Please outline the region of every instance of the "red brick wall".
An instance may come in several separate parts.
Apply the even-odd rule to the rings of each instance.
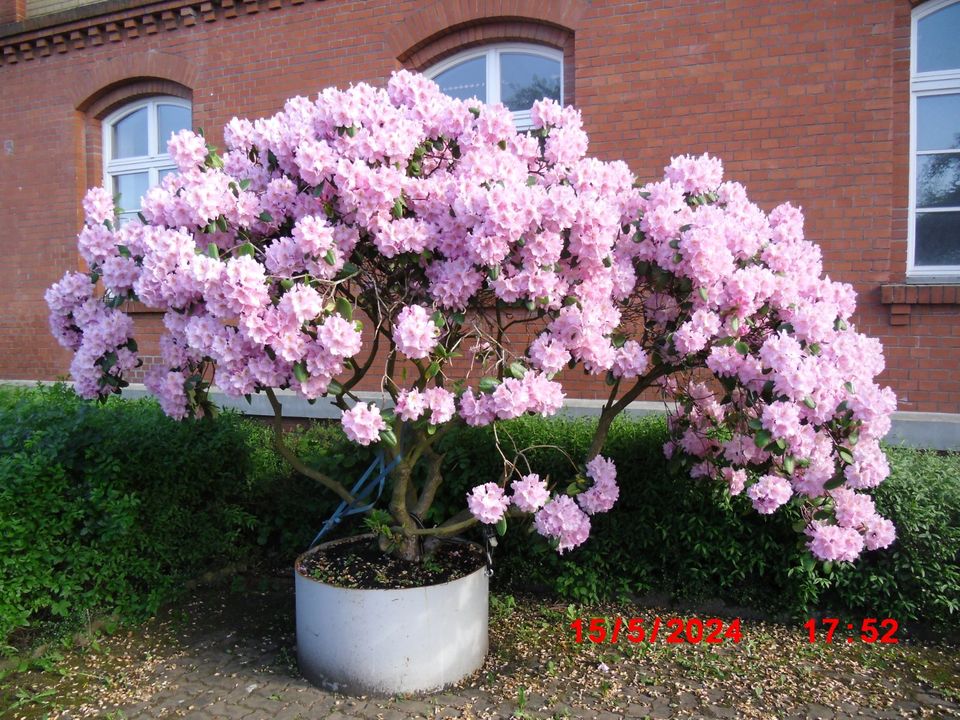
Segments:
[[[79,201],[84,187],[99,181],[97,120],[122,93],[125,81],[165,80],[193,94],[194,122],[217,141],[217,129],[233,115],[256,116],[275,112],[289,95],[314,93],[325,85],[364,81],[382,83],[391,70],[403,65],[420,68],[462,46],[506,38],[545,42],[565,51],[566,94],[582,109],[594,154],[605,159],[624,158],[641,178],[656,178],[673,153],[709,151],[724,158],[728,177],[745,182],[752,198],[768,209],[788,199],[805,209],[808,236],[823,246],[825,267],[832,278],[854,283],[860,294],[859,327],[885,341],[889,368],[884,377],[897,389],[901,409],[960,413],[960,306],[952,290],[909,294],[881,286],[903,283],[906,262],[910,0],[648,0],[644,2],[523,0],[419,2],[276,0],[169,1],[148,14],[129,11],[0,38],[0,84],[5,102],[0,118],[0,249],[0,378],[49,378],[65,373],[69,360],[48,335],[42,290],[78,261],[71,240],[80,226]],[[574,392],[593,395],[594,388],[577,382]]]

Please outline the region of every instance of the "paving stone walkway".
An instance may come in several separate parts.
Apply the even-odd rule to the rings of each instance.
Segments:
[[[530,656],[541,660],[506,658],[494,639],[487,666],[460,686],[429,697],[353,698],[324,692],[309,685],[297,672],[294,652],[292,583],[272,581],[266,590],[206,591],[174,610],[176,640],[166,657],[154,658],[153,676],[138,690],[140,699],[120,704],[119,711],[108,717],[129,719],[194,718],[198,720],[402,720],[407,718],[960,718],[957,702],[923,684],[897,684],[889,679],[890,697],[879,696],[870,706],[836,696],[821,703],[803,702],[791,707],[778,700],[771,705],[763,700],[763,679],[744,677],[733,689],[717,688],[695,675],[677,682],[646,676],[640,671],[631,676],[630,659],[619,658],[618,674],[605,681],[593,657],[577,660],[579,669],[601,676],[599,682],[582,682],[537,650]],[[542,679],[522,695],[510,683],[524,664]],[[817,683],[816,672],[829,673],[829,662],[814,672],[810,682]]]

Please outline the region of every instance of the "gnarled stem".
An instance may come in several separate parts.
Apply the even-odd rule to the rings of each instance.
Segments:
[[[638,379],[636,383],[616,401],[614,399],[617,387],[615,387],[610,398],[603,408],[598,423],[591,445],[586,457],[586,461],[590,461],[600,453],[614,419],[646,389],[653,385],[656,380],[675,371],[674,367],[664,364],[655,367],[645,375]]]
[[[274,411],[273,425],[274,437],[274,444],[281,456],[298,472],[318,482],[335,493],[347,503],[354,504],[356,500],[346,488],[339,482],[305,464],[286,444],[283,438],[282,415],[282,406],[272,388],[266,388],[265,392]]]

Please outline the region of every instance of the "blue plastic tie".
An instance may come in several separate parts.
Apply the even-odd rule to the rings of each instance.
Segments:
[[[385,465],[382,449],[350,491],[356,502],[366,499],[376,484],[377,488],[376,496],[367,504],[360,507],[351,507],[351,503],[343,500],[324,525],[308,547],[313,547],[321,538],[341,521],[344,517],[365,512],[372,508],[382,495],[386,479],[391,471],[395,468],[402,458],[402,454],[398,454],[389,465]],[[368,482],[375,469],[379,469],[377,475]]]

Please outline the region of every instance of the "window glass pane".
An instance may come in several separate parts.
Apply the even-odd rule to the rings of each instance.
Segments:
[[[142,108],[118,120],[113,127],[112,141],[113,158],[122,158],[148,155],[147,116],[148,108]]]
[[[486,57],[482,56],[461,63],[437,75],[434,79],[444,93],[452,97],[465,100],[475,97],[486,103],[487,98],[486,77]]]
[[[191,129],[191,113],[189,109],[174,105],[160,104],[157,109],[158,117],[158,153],[167,153],[167,144],[172,134],[184,129]]]
[[[950,154],[919,155],[917,159],[917,207],[960,207],[960,154]]]
[[[918,212],[916,228],[915,264],[921,266],[935,266],[960,265],[960,212],[944,212],[928,213]]]
[[[917,72],[925,72],[960,68],[960,8],[960,4],[953,4],[925,17],[918,22],[917,54]]]
[[[551,98],[559,102],[561,97],[560,79],[561,73],[561,65],[558,61],[541,56],[524,53],[501,53],[500,58],[501,92],[501,102],[512,111],[529,110],[535,101],[544,98]]]
[[[158,170],[158,179],[161,184],[163,180],[168,174],[177,172],[177,168],[166,168]]]
[[[917,98],[918,129],[917,150],[942,150],[960,148],[960,93],[940,95],[922,96]]]
[[[146,192],[149,186],[149,176],[147,172],[140,172],[114,176],[114,193],[120,195],[117,205],[124,211],[134,211],[139,210],[141,198]]]

